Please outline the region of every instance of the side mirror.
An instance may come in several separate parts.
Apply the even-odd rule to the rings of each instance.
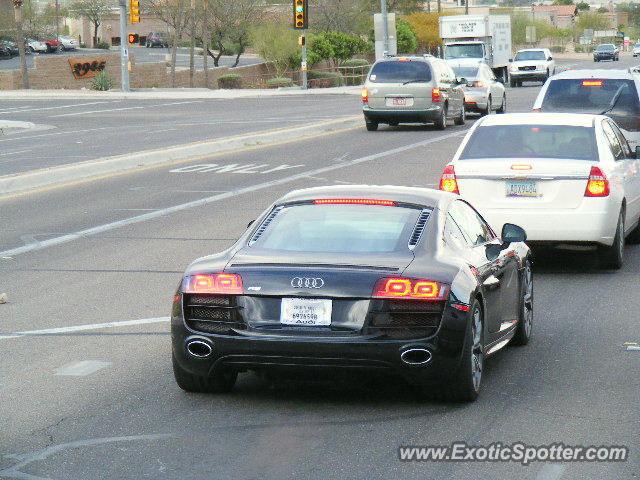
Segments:
[[[467,84],[467,79],[463,77],[462,77],[457,80],[458,84],[462,85],[463,84]]]
[[[518,242],[525,242],[527,238],[526,233],[524,229],[514,224],[505,223],[502,228],[501,236],[503,245],[507,245],[511,243]]]
[[[547,58],[547,61],[552,61],[553,59],[551,56]]]
[[[511,63],[512,61],[513,63],[513,59],[511,57],[508,61]]]

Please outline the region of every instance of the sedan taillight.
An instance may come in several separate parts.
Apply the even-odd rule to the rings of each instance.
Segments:
[[[454,165],[447,165],[444,169],[440,180],[439,187],[440,190],[456,194],[460,194],[455,174]]]
[[[236,294],[238,295],[243,293],[243,285],[241,275],[230,273],[203,273],[201,274],[195,274],[184,278],[182,290],[183,293],[206,294],[226,294],[231,295]]]
[[[586,197],[607,197],[610,192],[609,182],[606,176],[598,166],[592,166],[584,195]]]

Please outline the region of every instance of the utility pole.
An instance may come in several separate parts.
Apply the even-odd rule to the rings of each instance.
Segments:
[[[306,34],[306,28],[300,36],[301,50],[301,74],[302,72],[301,88],[305,91],[308,87],[308,80],[307,69],[308,71],[307,62],[307,57]]]
[[[389,43],[388,20],[388,15],[387,0],[381,0],[381,9],[383,25],[383,55],[386,55],[389,51]]]
[[[29,83],[27,65],[26,63],[25,40],[22,29],[23,18],[22,17],[22,10],[23,0],[14,0],[14,10],[16,30],[16,42],[18,47],[20,60],[20,67],[22,78],[22,85],[23,89],[29,89]]]
[[[189,85],[192,89],[194,86],[195,65],[194,60],[195,40],[196,24],[196,17],[195,0],[191,0],[190,5],[191,20],[190,45],[190,64],[189,81]]]
[[[56,31],[56,40],[59,41],[59,15],[60,5],[59,0],[55,0],[55,11]]]
[[[465,2],[465,14],[468,15],[469,13],[469,1],[471,0],[464,0]]]
[[[120,53],[121,75],[121,87],[123,92],[126,92],[130,91],[129,80],[129,72],[128,68],[129,62],[127,26],[127,13],[126,0],[119,0],[120,22]]]
[[[209,44],[208,14],[208,0],[203,0],[203,33],[202,31],[203,39],[203,58],[204,80],[205,88],[209,88],[208,56]]]

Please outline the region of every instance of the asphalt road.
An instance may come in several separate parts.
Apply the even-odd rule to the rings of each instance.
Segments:
[[[264,207],[290,189],[337,183],[357,183],[435,186],[444,165],[452,156],[469,124],[439,132],[429,127],[382,128],[374,133],[358,128],[265,148],[254,148],[179,165],[165,166],[0,200],[0,292],[7,292],[9,303],[0,307],[0,478],[103,479],[141,478],[336,479],[524,479],[638,479],[640,434],[640,351],[625,349],[624,342],[640,342],[636,313],[640,307],[637,292],[640,246],[627,246],[625,268],[616,272],[598,270],[592,253],[541,252],[536,258],[534,338],[527,347],[505,349],[489,360],[479,401],[463,405],[418,400],[412,390],[398,381],[362,383],[355,377],[344,383],[296,382],[270,383],[244,373],[231,395],[188,395],[177,388],[171,374],[168,317],[172,293],[186,265],[196,257],[227,248]],[[508,443],[584,445],[628,445],[632,456],[626,463],[537,463],[525,467],[515,463],[407,463],[398,461],[399,445],[448,445],[456,440],[474,444]],[[344,99],[314,98],[306,104],[309,114],[353,114],[359,106]],[[508,90],[510,111],[529,111],[539,86]],[[291,104],[274,101],[270,115],[286,116]],[[115,148],[130,137],[123,131],[103,143]],[[247,100],[245,120],[256,117],[258,100]],[[7,251],[26,244],[32,249],[15,257]],[[145,118],[156,123],[161,110],[148,110]],[[59,245],[43,248],[40,241],[56,238]],[[96,328],[95,324],[126,321],[107,328]],[[39,148],[47,139],[32,139],[31,144]],[[200,120],[208,118],[203,105]]]

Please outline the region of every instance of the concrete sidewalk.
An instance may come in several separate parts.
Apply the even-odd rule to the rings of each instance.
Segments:
[[[89,90],[22,90],[0,91],[0,100],[43,99],[51,100],[56,99],[146,99],[223,99],[252,98],[278,96],[305,95],[309,96],[326,95],[360,95],[361,86],[350,86],[347,87],[318,88],[303,90],[298,87],[292,87],[273,89],[218,89],[214,90],[201,88],[175,88],[139,89],[127,93],[115,90],[104,92]]]

